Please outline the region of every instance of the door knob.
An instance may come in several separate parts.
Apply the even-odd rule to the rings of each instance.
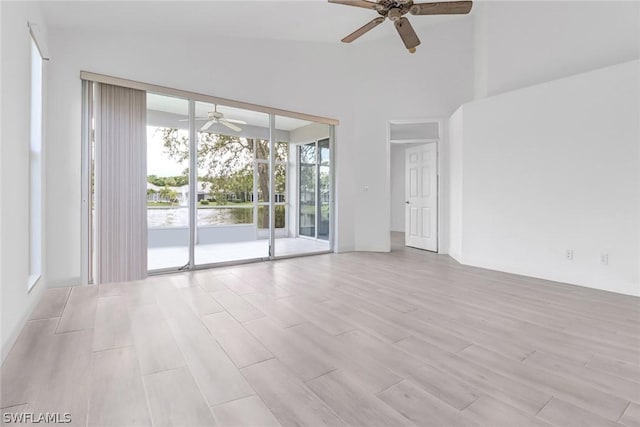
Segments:
[[[410,202],[408,201],[404,202],[407,204],[410,204]]]

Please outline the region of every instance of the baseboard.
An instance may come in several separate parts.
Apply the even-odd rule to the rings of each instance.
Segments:
[[[575,280],[568,279],[564,277],[559,277],[553,274],[542,274],[534,272],[508,268],[498,265],[489,265],[471,261],[462,262],[456,259],[460,264],[478,268],[521,276],[530,278],[544,280],[557,283],[589,289],[629,296],[640,297],[640,289],[626,290],[622,290],[622,286],[618,289],[601,287],[596,285],[581,283]]]
[[[448,255],[456,261],[461,264],[464,264],[461,255],[456,252],[452,251],[449,250]]]
[[[47,288],[44,281],[41,279],[32,292],[37,291],[38,295],[26,309],[22,317],[10,333],[8,337],[1,343],[1,362],[3,363],[14,345],[18,337],[25,326],[33,311],[39,302],[44,292]]]
[[[386,246],[378,245],[370,245],[372,246],[354,248],[354,251],[359,252],[378,252],[387,253],[391,251],[391,249],[390,245]]]

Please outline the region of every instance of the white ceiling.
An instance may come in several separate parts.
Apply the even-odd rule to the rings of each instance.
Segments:
[[[73,1],[40,0],[47,27],[53,28],[77,29],[95,31],[107,31],[156,32],[189,34],[210,39],[217,37],[327,42],[338,42],[342,38],[378,15],[370,10],[333,4],[320,0],[275,1],[268,0],[254,1],[237,0],[225,1],[102,1],[95,0]],[[460,16],[413,16],[409,18],[417,30],[423,27],[461,18]],[[390,36],[398,37],[390,22],[386,22],[357,41],[364,42]]]
[[[188,104],[187,100],[178,98],[149,93],[147,95],[147,109],[152,110],[170,113],[188,117]],[[249,125],[267,128],[269,127],[269,115],[265,113],[225,106],[217,105],[217,111],[223,113],[225,118],[245,121]],[[311,122],[294,118],[280,116],[276,116],[275,121],[275,128],[281,130],[290,131],[310,124]],[[206,117],[208,112],[214,110],[214,105],[202,102],[196,102],[196,117]]]

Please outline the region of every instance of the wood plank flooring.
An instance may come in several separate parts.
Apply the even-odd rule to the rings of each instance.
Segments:
[[[394,245],[391,254],[371,253],[334,254],[154,277],[143,281],[81,288],[47,290],[1,368],[1,414],[53,412],[71,413],[72,425],[157,426],[405,426],[640,426],[640,299],[580,287],[463,266],[448,257]]]

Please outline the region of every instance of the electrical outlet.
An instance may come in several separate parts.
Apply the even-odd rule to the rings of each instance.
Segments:
[[[600,261],[601,265],[608,265],[609,261],[609,255],[607,254],[601,254],[601,256]]]
[[[571,249],[567,249],[565,255],[566,259],[569,260],[573,260],[573,250]]]

